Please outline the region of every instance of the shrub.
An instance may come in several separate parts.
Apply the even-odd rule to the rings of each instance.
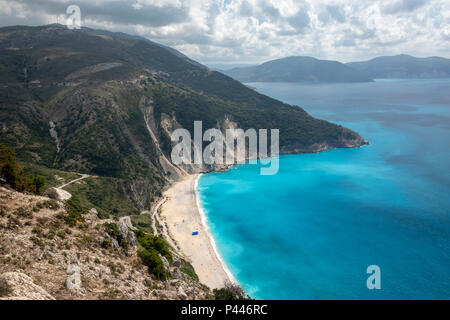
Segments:
[[[195,271],[195,270],[191,264],[183,259],[181,259],[181,264],[180,271],[184,273],[191,278],[197,281],[199,280],[199,278]]]
[[[49,219],[48,217],[38,217],[37,220],[38,224],[42,226],[44,226],[48,223]]]
[[[170,276],[168,272],[164,269],[164,264],[160,256],[160,255],[166,258],[170,263],[173,261],[173,257],[165,240],[160,237],[149,234],[144,232],[140,230],[135,230],[136,237],[139,244],[143,249],[138,251],[138,255],[141,259],[143,263],[147,266],[150,273],[154,275],[157,279],[162,280],[166,280]]]
[[[19,207],[14,213],[18,216],[22,218],[30,218],[32,217],[32,213],[30,211],[23,207]]]
[[[38,236],[42,236],[42,232],[43,233],[41,228],[36,226],[36,228],[35,226],[32,230],[32,233],[36,234]]]
[[[56,231],[52,229],[50,230],[49,231],[47,235],[47,238],[51,240],[53,240],[55,238],[56,232]]]
[[[0,143],[0,170],[2,175],[8,184],[14,187],[18,176],[18,166],[16,162],[16,158],[14,149],[9,148]]]
[[[163,281],[167,279],[169,275],[168,274],[164,267],[164,265],[158,253],[155,249],[146,249],[142,250],[139,250],[137,254],[141,259],[143,263],[143,264],[147,266],[150,273],[152,274],[158,279]]]
[[[146,233],[140,230],[136,230],[135,232],[137,239],[138,243],[144,248],[148,250],[153,249],[154,249],[167,259],[170,263],[174,260],[168,246],[166,242],[163,238]]]
[[[41,189],[44,185],[46,180],[42,177],[38,176],[28,175],[28,176],[23,173],[23,171],[19,171],[18,179],[16,181],[14,185],[15,189],[16,189],[21,192],[28,192],[36,194],[41,194]]]
[[[82,243],[87,245],[91,244],[93,240],[92,237],[86,234],[82,234],[84,235],[81,235],[80,239]]]
[[[34,206],[32,210],[34,211],[32,212],[37,212],[41,209],[43,208],[43,203],[39,201],[40,202],[37,202],[35,206]]]
[[[151,214],[141,214],[139,215],[132,215],[130,216],[132,224],[139,229],[147,233],[149,233],[153,234],[154,232],[152,228],[152,219],[150,215]]]
[[[49,208],[47,209],[54,210],[59,209],[59,205],[57,201],[50,199],[51,200],[47,200],[42,203],[42,207]]]
[[[36,245],[42,248],[45,246],[44,242],[42,241],[38,238],[34,236],[30,237],[30,240]]]
[[[11,292],[12,291],[10,287],[6,281],[2,279],[0,279],[0,297],[4,297],[8,296]]]
[[[40,176],[30,175],[26,175],[25,171],[19,169],[19,166],[16,160],[15,150],[7,147],[0,143],[0,174],[10,186],[21,192],[30,192],[36,194],[41,194],[41,189],[45,183],[45,179]]]

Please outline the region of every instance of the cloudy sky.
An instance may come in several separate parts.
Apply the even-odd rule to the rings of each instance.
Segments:
[[[258,63],[277,58],[294,55],[306,55],[345,62],[366,59],[381,55],[390,55],[404,53],[422,57],[436,55],[450,58],[450,0],[305,0],[75,0],[0,0],[0,26],[23,24],[28,25],[40,25],[58,22],[65,23],[65,11],[68,5],[75,4],[81,8],[83,26],[140,35],[173,47],[203,63]]]

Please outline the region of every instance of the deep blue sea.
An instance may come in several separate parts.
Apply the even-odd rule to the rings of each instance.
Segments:
[[[281,156],[279,174],[272,176],[260,176],[259,165],[240,165],[227,172],[202,175],[198,185],[200,199],[219,250],[227,265],[247,293],[258,299],[450,299],[450,79],[442,80],[378,80],[372,83],[352,84],[322,84],[250,83],[257,91],[288,103],[300,106],[314,116],[340,124],[357,132],[370,141],[370,145],[356,149],[338,149],[321,153]],[[368,265],[379,265],[381,272],[381,290],[369,290],[366,285]]]

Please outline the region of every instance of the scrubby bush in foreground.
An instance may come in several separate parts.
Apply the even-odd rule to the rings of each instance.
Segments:
[[[148,267],[150,273],[154,275],[157,279],[162,280],[166,280],[170,276],[164,267],[164,264],[160,256],[160,255],[166,258],[168,262],[172,263],[173,258],[168,246],[164,239],[160,237],[149,234],[144,232],[140,230],[134,230],[136,235],[138,243],[142,249],[138,250],[138,255],[141,259],[144,264]]]
[[[150,273],[152,274],[158,279],[163,281],[167,279],[169,276],[168,272],[164,269],[164,264],[158,253],[155,249],[142,249],[144,250],[139,250],[137,254],[141,259],[143,263],[143,264],[147,266]]]
[[[45,181],[43,177],[32,175],[27,175],[24,171],[19,169],[19,165],[16,161],[15,150],[7,147],[0,143],[0,175],[5,179],[6,183],[15,189],[21,192],[25,191],[36,194],[41,194],[41,189],[44,185]]]
[[[85,210],[83,210],[83,209],[75,199],[71,199],[66,201],[65,200],[65,205],[67,213],[67,215],[63,217],[65,221],[70,227],[76,226],[77,222],[81,222],[81,223],[85,221],[83,214],[85,214]]]

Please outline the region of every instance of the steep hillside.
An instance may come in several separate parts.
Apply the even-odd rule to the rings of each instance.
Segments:
[[[146,40],[121,34],[91,30],[72,30],[56,25],[39,27],[8,27],[0,29],[0,142],[16,149],[18,159],[26,164],[33,164],[34,171],[48,172],[48,178],[52,178],[54,169],[97,175],[97,180],[86,180],[88,186],[73,197],[86,207],[95,206],[108,214],[122,216],[148,209],[153,199],[157,198],[167,183],[188,171],[210,170],[211,168],[178,168],[170,163],[171,142],[169,136],[173,129],[183,127],[193,132],[193,120],[202,120],[204,128],[226,128],[230,122],[242,128],[279,128],[281,153],[315,152],[337,147],[357,147],[367,143],[358,134],[340,126],[312,118],[301,108],[285,104],[258,93],[220,73],[211,71],[173,50]],[[107,193],[111,201],[101,200],[101,193]],[[122,199],[120,203],[112,199]]]
[[[319,60],[311,57],[293,56],[266,62],[257,66],[239,68],[235,68],[224,72],[237,80],[244,82],[333,82],[367,82],[372,80],[357,71],[339,62],[335,61]]]
[[[407,55],[399,55],[395,56],[378,57],[368,61],[347,63],[348,66],[372,78],[446,78],[450,77],[450,59],[441,58],[441,57],[418,58]]]

